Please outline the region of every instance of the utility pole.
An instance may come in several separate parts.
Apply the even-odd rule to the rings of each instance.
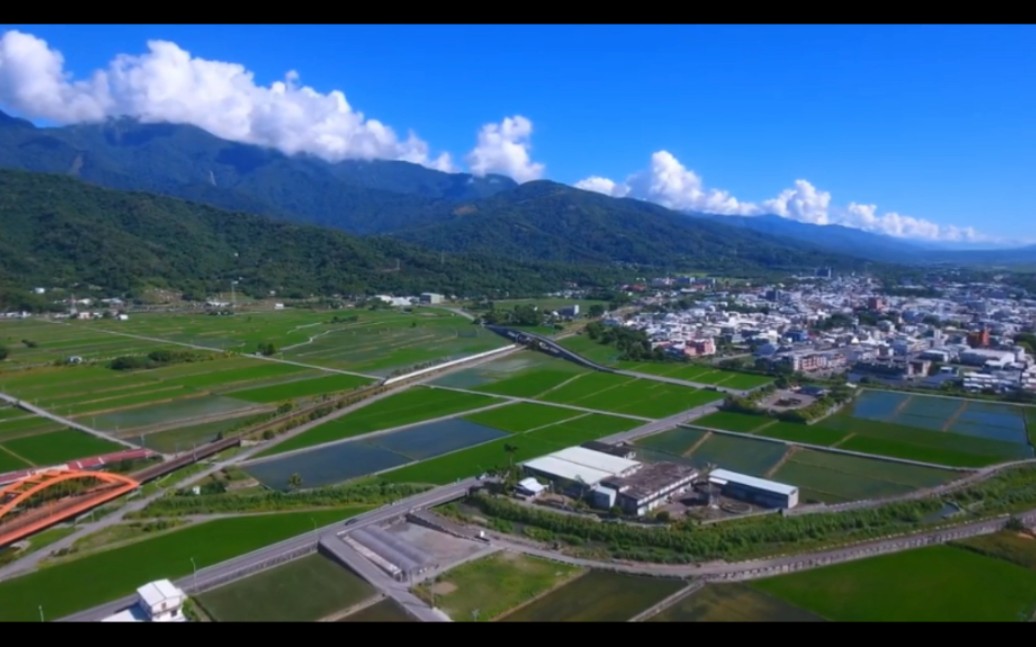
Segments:
[[[42,605],[39,605],[38,607],[40,619],[40,622],[43,623],[45,622],[45,619]]]
[[[196,595],[198,593],[197,580],[197,569],[194,557],[191,557],[190,560],[192,564],[193,572],[193,585],[194,591],[192,592]]]

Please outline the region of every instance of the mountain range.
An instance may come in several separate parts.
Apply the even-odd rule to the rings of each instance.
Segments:
[[[825,266],[863,270],[869,262],[901,263],[905,260],[939,262],[1004,262],[1005,255],[928,250],[904,241],[844,227],[811,225],[773,216],[738,217],[679,213],[645,201],[613,198],[548,181],[537,181],[519,185],[508,177],[445,173],[405,162],[350,160],[332,163],[307,155],[290,156],[270,149],[223,140],[193,126],[142,122],[123,118],[95,124],[43,128],[0,112],[0,168],[68,175],[95,185],[121,190],[165,195],[230,211],[253,214],[279,221],[336,229],[357,236],[395,239],[429,251],[460,252],[532,262],[585,266],[624,264],[667,270],[794,270]],[[1018,263],[1036,259],[1036,250],[1017,250]]]

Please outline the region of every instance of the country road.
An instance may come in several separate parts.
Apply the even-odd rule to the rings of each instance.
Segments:
[[[335,523],[212,566],[202,568],[191,574],[175,581],[176,585],[188,593],[203,591],[233,580],[244,575],[261,570],[268,565],[315,550],[321,540],[338,540],[338,534],[374,524],[382,523],[405,515],[410,510],[434,506],[463,496],[473,486],[480,482],[476,479],[469,479],[423,493],[357,516],[349,520]],[[61,621],[97,621],[132,605],[137,600],[134,594],[64,617]],[[407,604],[412,604],[413,600],[407,599]]]
[[[710,581],[740,581],[770,577],[777,575],[943,543],[996,532],[1003,529],[1009,515],[1004,515],[995,519],[974,522],[911,535],[890,537],[847,545],[835,548],[735,562],[721,561],[703,564],[661,564],[609,561],[578,558],[539,546],[530,541],[518,541],[514,538],[486,531],[492,543],[509,550],[586,568],[601,569],[627,573],[680,578],[700,578]],[[1027,525],[1036,524],[1036,508],[1017,516]]]

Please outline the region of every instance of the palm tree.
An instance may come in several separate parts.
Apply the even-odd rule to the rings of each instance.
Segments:
[[[302,478],[300,474],[296,472],[291,475],[288,480],[288,489],[295,490],[301,487],[302,483]]]

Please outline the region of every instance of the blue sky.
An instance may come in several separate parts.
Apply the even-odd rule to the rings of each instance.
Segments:
[[[62,123],[136,111],[171,120],[192,121],[221,135],[322,155],[394,157],[454,170],[506,173],[522,180],[542,177],[606,192],[649,199],[675,208],[745,214],[772,212],[808,222],[834,222],[912,238],[1036,238],[1036,88],[1030,81],[1036,66],[1036,28],[1026,26],[104,26],[0,26],[0,35],[15,30],[47,42],[41,48],[24,39],[0,41],[0,107],[42,123]],[[37,79],[59,69],[45,55],[61,52],[65,74],[84,80],[122,54],[141,57],[152,40],[170,41],[197,59],[237,63],[255,74],[254,85],[267,87],[291,70],[318,93],[343,92],[350,108],[395,130],[395,140],[368,131],[362,122],[328,126],[335,141],[302,132],[314,119],[277,120],[275,109],[260,128],[212,120],[213,104],[188,105],[196,98],[219,92],[216,81],[195,78],[176,92],[178,105],[150,103],[175,64],[151,65],[139,58],[125,64],[124,80],[109,90],[38,87]],[[411,129],[422,143],[404,142]],[[299,110],[327,110],[307,104]]]

